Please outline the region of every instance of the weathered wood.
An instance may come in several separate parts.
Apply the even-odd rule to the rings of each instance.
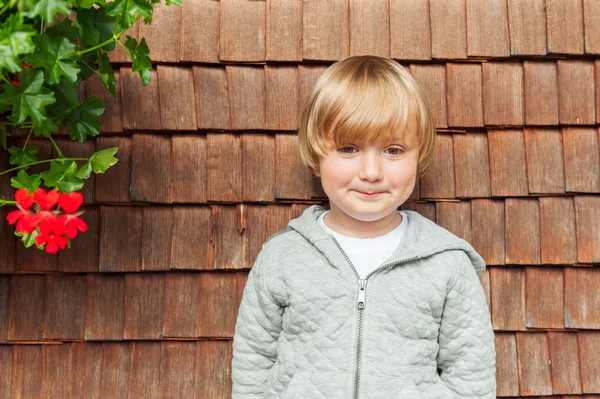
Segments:
[[[245,242],[246,249],[245,268],[251,268],[263,244],[268,237],[268,226],[269,218],[268,214],[269,210],[268,206],[264,205],[246,205],[246,211],[245,213],[246,217],[246,244]]]
[[[564,329],[564,274],[562,268],[539,268],[529,267],[526,269],[527,287],[526,295],[527,301],[527,328],[547,328]]]
[[[524,61],[524,88],[525,122],[528,125],[554,125],[558,124],[558,72],[556,62],[550,61]]]
[[[49,274],[46,279],[46,287],[45,308],[42,339],[51,339],[61,340],[80,340],[84,339],[85,326],[85,310],[86,288],[87,284],[85,275],[55,275]]]
[[[490,175],[488,145],[488,141],[486,133],[453,134],[453,142],[455,173],[456,196],[460,198],[471,197],[491,197]]]
[[[205,135],[197,136],[191,136],[175,135],[170,139],[172,140],[171,147],[172,152],[171,161],[171,195],[173,203],[205,203],[207,194],[207,140]]]
[[[194,86],[197,122],[197,127],[204,129],[227,129],[231,128],[231,118],[229,96],[226,69],[223,67],[207,67],[193,66],[194,78]]]
[[[454,160],[453,149],[453,136],[449,134],[441,134],[436,137],[436,145],[431,162],[427,171],[420,181],[420,196],[425,199],[434,198],[455,198]]]
[[[283,2],[275,0],[267,0],[266,5],[266,60],[273,61],[293,61],[298,62],[302,60],[302,22],[303,2],[299,1],[289,1]]]
[[[86,207],[79,208],[85,212],[80,217],[87,225],[87,229],[85,233],[79,233],[76,238],[71,241],[71,248],[64,251],[59,251],[58,255],[59,259],[59,269],[63,272],[98,272],[99,268],[99,240],[100,218],[99,207]]]
[[[505,200],[506,223],[506,264],[540,264],[541,259],[540,240],[539,206],[536,198],[518,199],[509,198]]]
[[[174,216],[172,207],[144,207],[142,217],[143,222],[142,231],[141,266],[141,270],[169,270],[170,266]]]
[[[130,376],[128,384],[128,398],[135,398],[160,399],[160,375],[161,353],[161,343],[158,341],[151,342],[135,341],[131,343],[131,363]]]
[[[435,128],[442,128],[447,127],[446,85],[446,70],[444,65],[410,64],[410,73],[423,90],[426,99],[430,107],[434,120]]]
[[[13,345],[0,345],[0,397],[10,398],[11,396],[12,373],[13,361]]]
[[[216,63],[219,63],[219,3],[211,0],[188,0],[182,3],[181,12],[180,47],[180,61]]]
[[[436,223],[469,242],[472,242],[471,215],[471,201],[462,201],[458,202],[435,202],[436,212]]]
[[[472,225],[473,246],[481,255],[487,264],[496,265],[503,265],[505,262],[505,206],[504,201],[493,200],[488,199],[471,200]]]
[[[207,187],[207,199],[210,201],[216,201],[239,202],[242,200],[242,151],[239,136],[232,134],[207,134],[207,152],[208,156],[207,167],[207,174],[208,178]]]
[[[202,298],[200,302],[199,325],[198,336],[203,337],[233,337],[237,313],[238,303],[237,295],[231,295],[232,292],[237,292],[237,279],[235,273],[215,272],[202,272],[200,279],[200,287]]]
[[[585,263],[600,263],[600,227],[598,222],[600,219],[600,196],[576,196],[575,202],[577,249],[577,256],[578,262]]]
[[[506,0],[495,0],[483,2],[475,0],[466,0],[466,7],[467,24],[468,40],[468,56],[493,57],[508,57],[510,54],[508,16],[507,11]]]
[[[540,208],[541,258],[543,264],[573,264],[577,261],[575,213],[573,199],[570,197],[539,197]]]
[[[245,249],[245,239],[243,229],[243,218],[241,205],[233,206],[224,206],[212,206],[212,220],[215,227],[214,264],[214,269],[236,269],[244,267]]]
[[[95,198],[96,202],[130,202],[131,162],[131,137],[98,137],[96,140],[96,151],[116,147],[119,149],[115,155],[118,160],[117,164],[111,167],[103,174],[96,175],[96,179]]]
[[[165,299],[164,312],[164,323],[162,331],[162,337],[196,337],[198,332],[198,319],[199,307],[202,300],[200,289],[200,273],[166,273]]]
[[[42,333],[44,309],[44,303],[46,287],[46,279],[45,275],[13,275],[11,280],[10,295],[10,306],[8,322],[8,341],[39,341],[42,337]]]
[[[569,328],[600,329],[600,297],[597,293],[597,288],[600,283],[600,269],[592,268],[577,268],[567,267],[565,270],[565,327]]]
[[[522,130],[488,130],[488,138],[490,157],[490,168],[492,196],[526,196],[529,194],[528,190],[526,166],[525,155],[525,145]]]
[[[165,136],[145,134],[133,134],[132,139],[132,156],[131,185],[130,192],[132,201],[141,202],[149,202],[170,203],[170,192],[171,141],[169,137]]]
[[[583,54],[584,48],[583,15],[582,0],[546,0],[547,27],[548,43],[547,45],[548,53],[571,54]]]
[[[157,77],[157,73],[155,69],[151,71],[151,82],[143,87],[139,74],[135,72],[129,67],[122,67],[120,70],[120,81],[121,85],[120,89],[122,101],[123,129],[128,130],[161,130],[161,113],[156,100],[159,96],[159,85]]]
[[[124,316],[125,275],[121,274],[113,274],[109,275],[97,274],[87,274],[87,281],[86,315],[85,328],[85,340],[123,340]]]
[[[95,74],[87,80],[85,82],[85,93],[86,97],[94,96],[104,100],[105,107],[105,111],[98,119],[102,126],[101,130],[102,134],[107,133],[123,132],[121,92],[120,89],[120,72],[117,67],[114,72],[116,83],[116,96],[114,96],[107,90],[99,76]],[[116,48],[121,48],[117,46]]]
[[[180,53],[180,31],[182,7],[172,6],[167,6],[163,4],[157,3],[152,14],[152,24],[140,24],[139,29],[139,35],[145,39],[149,48],[151,49],[149,56],[153,62],[178,62]]]
[[[440,59],[456,59],[467,58],[467,24],[465,0],[430,0],[431,35],[432,57]]]
[[[161,338],[163,323],[165,291],[165,273],[151,273],[145,274],[133,273],[125,275],[125,294],[124,309],[125,313],[124,334],[124,339],[157,339]]]
[[[595,393],[600,392],[600,381],[597,376],[600,375],[600,364],[598,360],[600,357],[600,333],[596,332],[579,332],[578,337],[580,360],[580,365],[582,381],[582,393]],[[593,396],[588,396],[589,398]]]
[[[583,0],[584,31],[585,45],[585,53],[590,54],[600,54],[600,3],[594,0]]]
[[[577,192],[600,193],[600,149],[598,136],[596,128],[562,128],[562,136],[564,147],[564,159],[566,190],[568,192]]]
[[[390,57],[390,24],[389,5],[387,0],[374,0],[367,2],[356,0],[349,0],[349,15],[350,56],[369,54],[385,57]]]
[[[265,75],[263,67],[243,66],[226,66],[227,78],[227,86],[229,91],[229,95],[231,111],[231,121],[233,129],[265,129]]]
[[[244,175],[242,180],[244,201],[273,201],[273,196],[275,181],[275,136],[267,134],[245,134],[241,136],[242,145],[243,171]]]
[[[448,125],[452,127],[478,127],[483,126],[482,85],[482,73],[480,64],[457,64],[449,63],[446,65],[447,81],[448,121]]]
[[[101,377],[99,393],[99,398],[104,398],[121,397],[127,394],[128,383],[131,363],[130,342],[125,342],[111,343],[105,342],[103,346],[103,353]]]
[[[548,342],[546,333],[530,333],[516,333],[517,346],[519,381],[519,391],[520,395],[528,396],[537,395],[552,395],[552,385],[549,354],[548,351]]]
[[[0,275],[0,343],[7,343],[9,313],[10,307],[10,294],[11,276]],[[0,393],[4,392],[0,387]],[[2,356],[1,351],[0,356]]]
[[[496,372],[497,390],[496,392],[498,396],[518,396],[519,392],[519,386],[517,364],[517,356],[516,339],[514,333],[495,333],[496,362]]]
[[[220,61],[244,61],[248,62],[265,60],[265,41],[266,9],[264,1],[226,0],[222,0],[220,6],[220,32],[219,36],[220,44]]]
[[[271,130],[296,130],[298,125],[296,109],[298,108],[298,68],[295,66],[278,66],[274,67],[267,65],[264,72],[265,80],[265,117],[266,129]]]
[[[495,267],[490,269],[491,300],[492,306],[492,322],[495,330],[517,331],[526,329],[525,277],[525,273],[523,269],[519,268],[507,268]]]
[[[594,63],[590,60],[558,60],[558,87],[559,109],[559,119],[561,124],[595,124],[594,92]]]
[[[161,124],[164,130],[196,130],[196,112],[193,76],[192,68],[175,66],[157,65],[157,73],[159,81],[159,94],[161,113]]]
[[[41,345],[42,359],[42,374],[41,379],[38,383],[41,385],[40,390],[40,398],[54,398],[58,399],[62,398],[66,399],[71,397],[71,386],[69,382],[71,378],[72,364],[72,352],[70,343],[66,343],[59,345]]]
[[[210,207],[185,207],[181,206],[174,208],[174,216],[173,235],[171,251],[171,269],[213,269],[212,214]]]
[[[16,245],[23,245],[14,234],[15,229],[15,225],[11,226],[6,222],[6,217],[10,212],[14,210],[7,207],[0,208],[0,220],[4,221],[0,225],[0,237],[3,237],[3,245],[0,245],[0,273],[10,273],[15,270],[16,250]],[[0,167],[4,170],[9,169],[9,167],[3,168],[0,162]],[[9,198],[11,197],[5,196],[4,198]],[[0,189],[0,191],[0,197],[2,194]],[[0,180],[0,186],[2,184]]]
[[[101,399],[100,394],[100,384],[102,371],[103,343],[81,343],[75,342],[71,344],[72,356],[72,376],[70,382],[71,390],[71,398],[77,398],[84,397],[92,399]]]
[[[232,341],[197,341],[196,346],[196,373],[195,378],[196,386],[195,397],[209,399],[219,399],[231,396],[231,370],[232,348]]]
[[[99,270],[102,272],[113,272],[136,271],[141,270],[142,218],[142,209],[134,207],[113,207],[101,206],[100,211],[100,261]]]
[[[427,203],[409,202],[405,202],[401,207],[402,210],[410,210],[414,211],[418,213],[422,216],[435,222],[436,220],[436,210],[435,203]]]
[[[15,345],[13,348],[13,364],[11,398],[28,399],[32,399],[39,398],[41,393],[42,367],[42,351],[40,345]]]
[[[577,334],[573,333],[559,332],[548,332],[549,349],[552,372],[553,392],[556,394],[581,394],[581,381],[579,365]]]
[[[325,2],[303,2],[303,60],[329,60],[336,61],[348,57],[349,53],[349,6],[348,1],[340,0]]]
[[[320,77],[327,67],[320,65],[301,64],[298,66],[299,78],[298,76],[299,86],[299,90],[298,113],[300,115],[302,111],[309,94],[314,87],[317,81]]]
[[[390,48],[391,58],[403,60],[431,60],[431,40],[430,25],[429,4],[427,0],[411,0],[407,1],[397,0],[391,0],[389,5],[390,11]]]
[[[556,129],[525,129],[524,134],[526,150],[528,185],[530,194],[545,193],[565,193],[565,179],[562,134],[560,130]]]
[[[196,342],[174,341],[162,341],[161,346],[160,379],[160,397],[166,399],[189,398],[194,397],[194,393],[196,385],[195,378]]]
[[[508,8],[509,26],[511,55],[546,55],[546,22],[545,5],[544,0],[508,0]]]
[[[519,62],[487,62],[482,64],[483,78],[483,112],[485,125],[516,125],[521,126],[523,122],[523,64]],[[480,3],[485,7],[487,4]]]
[[[299,152],[299,142],[298,135],[294,134],[277,134],[275,138],[275,180],[274,195],[275,199],[309,199],[312,192],[312,172],[302,163]]]

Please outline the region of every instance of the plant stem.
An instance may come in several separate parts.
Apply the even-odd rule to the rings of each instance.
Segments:
[[[18,202],[14,201],[0,199],[0,207],[6,205],[16,205],[17,203]]]
[[[34,129],[34,127],[31,127],[30,131],[25,142],[23,146],[23,150],[25,150],[26,147],[33,131]]]
[[[1,9],[0,10],[0,16],[10,8],[12,8],[16,2],[16,0],[11,0]]]
[[[107,40],[104,42],[91,47],[84,50],[77,51],[73,54],[79,57],[80,57],[84,54],[89,52],[94,51],[111,43],[112,42],[119,42],[119,39],[121,35],[125,33],[128,29],[128,28],[123,30],[117,34],[113,34],[112,38]]]
[[[52,137],[50,133],[48,136],[48,138],[51,142],[56,150],[58,154],[60,159],[64,158],[64,156],[60,150],[56,143]]]
[[[83,58],[78,59],[86,66],[95,74],[99,75],[99,71],[96,70],[91,67],[88,63],[83,60]]]
[[[55,160],[64,161],[89,161],[89,158],[57,158],[53,159],[45,160],[31,163],[13,168],[0,172],[0,175],[6,174],[14,171],[38,164],[47,163]]]

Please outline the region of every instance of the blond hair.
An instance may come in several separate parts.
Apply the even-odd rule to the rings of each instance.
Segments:
[[[421,89],[406,69],[396,62],[388,58],[367,55],[349,57],[335,63],[325,70],[309,94],[305,102],[300,116],[299,131],[300,153],[303,163],[314,171],[319,169],[319,156],[324,157],[332,147],[353,142],[377,142],[389,144],[395,139],[404,134],[409,120],[412,115],[416,118],[418,143],[419,147],[418,173],[421,177],[430,163],[436,135],[432,114]]]

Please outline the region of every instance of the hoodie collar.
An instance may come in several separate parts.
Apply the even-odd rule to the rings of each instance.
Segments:
[[[485,263],[481,257],[468,242],[456,236],[428,219],[413,211],[404,210],[408,217],[408,227],[400,243],[387,263],[400,263],[408,259],[429,257],[434,254],[449,250],[462,250],[467,254],[478,275],[482,274],[485,269]],[[288,226],[300,234],[325,255],[331,264],[338,269],[348,268],[348,263],[344,256],[335,243],[332,237],[319,226],[317,219],[325,210],[321,205],[312,205],[303,212],[301,216],[289,222]]]

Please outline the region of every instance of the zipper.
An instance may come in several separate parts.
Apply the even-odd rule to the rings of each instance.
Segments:
[[[362,351],[362,333],[363,313],[366,306],[366,288],[369,277],[379,271],[379,270],[392,265],[404,263],[420,258],[422,256],[417,256],[402,260],[381,265],[366,275],[364,279],[360,277],[355,267],[347,255],[333,235],[330,236],[354,272],[358,280],[358,297],[357,301],[358,315],[357,343],[356,358],[354,393],[353,398],[358,399],[359,395],[360,377],[360,367]]]

